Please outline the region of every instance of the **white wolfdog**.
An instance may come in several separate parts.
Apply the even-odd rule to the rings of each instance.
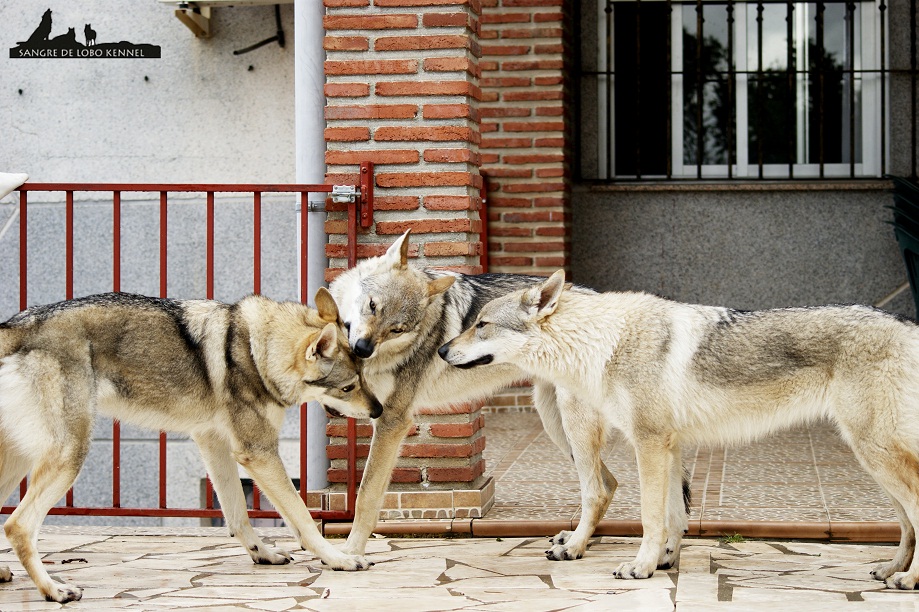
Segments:
[[[901,524],[901,542],[892,561],[877,566],[871,574],[890,588],[913,589],[919,579],[919,558],[915,554],[915,535],[919,517],[919,326],[866,306],[835,306],[744,312],[722,308],[683,304],[640,293],[587,294],[565,290],[564,274],[561,270],[542,283],[501,297],[483,307],[473,326],[442,348],[445,361],[457,366],[514,363],[539,379],[552,380],[578,397],[581,411],[562,411],[561,417],[579,473],[585,509],[604,497],[598,463],[605,435],[611,426],[621,430],[635,447],[640,479],[643,538],[637,557],[614,570],[618,578],[649,578],[666,546],[682,533],[683,524],[678,519],[680,449],[682,445],[742,443],[778,429],[821,418],[833,420],[860,462],[890,496]]]
[[[486,302],[543,279],[537,277],[507,274],[464,275],[415,267],[408,264],[408,231],[381,256],[365,260],[336,279],[329,288],[340,307],[353,352],[363,360],[361,376],[366,386],[386,407],[375,423],[371,446],[357,500],[355,520],[344,550],[360,556],[376,523],[401,443],[412,426],[414,413],[421,408],[435,408],[488,397],[496,391],[530,377],[510,363],[483,366],[471,371],[451,367],[436,356],[439,348],[469,325]],[[559,406],[572,400],[568,393],[543,380],[534,384],[534,402],[547,433],[567,457],[572,454],[560,420]],[[592,533],[619,483],[598,459],[596,468],[601,480],[601,501],[591,514],[585,510],[579,529]],[[564,531],[553,538],[554,546],[545,553],[551,561],[580,558],[587,544],[565,545],[571,533]],[[669,553],[661,556],[660,566],[672,566],[677,550],[678,539],[666,546]],[[681,505],[682,520],[686,524],[686,511]]]
[[[383,406],[362,388],[358,371],[339,326],[338,310],[330,294],[321,288],[316,297],[318,311],[297,303],[280,303],[254,295],[232,304],[200,300],[168,300],[120,293],[104,294],[29,309],[0,324],[0,503],[8,497],[22,478],[31,473],[28,491],[3,528],[25,570],[48,601],[64,602],[81,599],[82,589],[50,580],[36,549],[37,532],[47,512],[72,486],[88,453],[95,412],[144,427],[189,433],[200,450],[229,528],[256,563],[281,564],[290,562],[289,552],[265,544],[251,528],[236,463],[243,465],[291,527],[301,546],[316,554],[333,569],[354,570],[370,566],[366,559],[344,554],[323,539],[278,456],[278,432],[288,407],[315,399],[348,416],[377,418]],[[12,580],[9,567],[0,567],[0,583]]]

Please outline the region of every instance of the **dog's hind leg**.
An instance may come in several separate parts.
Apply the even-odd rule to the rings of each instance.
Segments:
[[[890,499],[897,515],[901,529],[900,542],[894,557],[891,561],[879,564],[871,571],[871,575],[877,580],[886,581],[893,573],[906,571],[915,552],[915,532],[903,507],[896,499],[888,493]]]
[[[888,588],[911,590],[919,583],[919,558],[916,554],[916,533],[919,526],[919,457],[915,450],[914,441],[902,438],[902,432],[887,420],[876,417],[886,406],[896,405],[897,399],[884,396],[888,389],[883,389],[876,394],[886,400],[878,406],[870,405],[838,415],[837,422],[840,432],[853,451],[860,464],[875,480],[892,500],[901,524],[901,537],[899,546],[892,560],[875,568],[871,573],[875,578],[885,581]],[[863,415],[875,417],[866,420]]]
[[[896,501],[895,507],[901,522],[901,541],[893,560],[876,568],[872,574],[879,579],[883,573],[890,572],[885,581],[888,588],[904,590],[913,590],[919,582],[919,558],[916,554],[915,534],[919,521],[919,456],[902,442],[888,436],[883,437],[880,444],[850,444],[863,467],[870,473],[890,497]],[[871,432],[862,431],[862,439],[872,439]],[[854,439],[849,435],[848,440]]]
[[[67,584],[60,584],[52,580],[43,565],[36,546],[38,531],[44,518],[53,505],[64,496],[75,480],[88,450],[88,444],[81,440],[76,445],[49,450],[32,471],[28,491],[16,509],[4,525],[5,534],[23,566],[46,600],[62,603],[81,599],[82,593],[80,588]]]
[[[600,458],[602,450],[606,443],[605,430],[601,415],[597,411],[581,405],[568,402],[569,398],[560,395],[560,400],[566,403],[561,406],[561,418],[571,446],[572,457],[578,472],[582,504],[580,521],[576,529],[569,536],[565,532],[556,536],[556,540],[563,539],[564,543],[555,540],[553,547],[546,551],[547,558],[551,560],[564,560],[577,559],[582,557],[598,523],[605,513],[612,498],[609,483],[604,481],[604,467]]]
[[[562,423],[559,402],[577,402],[576,398],[562,389],[558,389],[553,385],[538,381],[534,382],[533,393],[534,404],[547,434],[565,455],[573,459],[570,443]],[[598,457],[602,480],[609,501],[606,502],[607,508],[618,486],[616,479]],[[556,535],[550,538],[550,542],[559,547],[569,542],[574,532],[563,530]],[[580,406],[572,405],[569,410],[581,411]],[[604,507],[600,517],[607,511]]]
[[[4,525],[5,534],[20,562],[46,600],[62,603],[81,599],[82,590],[78,587],[53,581],[41,561],[37,548],[37,536],[43,520],[55,503],[63,497],[76,479],[89,449],[94,414],[91,405],[93,381],[88,362],[82,364],[69,360],[64,368],[55,356],[37,349],[19,360],[12,369],[7,369],[0,378],[0,389],[5,401],[2,407],[5,417],[18,415],[20,431],[4,431],[5,436],[14,438],[23,458],[29,457],[31,476],[27,492]],[[5,475],[3,484],[8,488],[18,474]],[[11,368],[9,361],[3,367]],[[9,401],[15,397],[15,405]]]
[[[8,445],[4,446],[0,446],[0,505],[3,505],[21,481],[27,474],[31,463],[26,459],[11,452]],[[0,583],[4,582],[8,582],[12,580],[12,573],[8,566],[0,566]]]
[[[236,462],[233,458],[229,443],[214,434],[202,434],[193,437],[200,451],[206,468],[218,497],[231,536],[239,540],[254,562],[260,564],[285,564],[291,562],[291,556],[287,551],[270,546],[260,539],[252,527],[248,516],[245,499],[238,473]]]

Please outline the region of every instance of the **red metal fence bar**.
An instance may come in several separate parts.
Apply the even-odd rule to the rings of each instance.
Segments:
[[[308,244],[308,194],[313,193],[332,193],[332,185],[265,184],[226,184],[26,183],[20,187],[19,309],[24,311],[28,306],[28,225],[29,192],[65,193],[65,299],[74,298],[74,192],[100,192],[112,194],[113,237],[113,291],[121,291],[121,201],[123,192],[145,192],[158,197],[159,227],[158,240],[160,297],[168,297],[167,273],[169,193],[204,193],[206,198],[206,299],[214,298],[215,193],[253,193],[253,292],[261,291],[261,213],[263,193],[300,193],[301,218],[299,251],[301,302],[308,302],[306,257]],[[114,420],[112,432],[112,505],[108,507],[82,507],[74,505],[73,490],[68,492],[64,506],[53,507],[51,514],[67,515],[216,518],[222,516],[221,511],[214,507],[212,483],[207,479],[204,508],[169,508],[167,502],[167,435],[161,431],[158,443],[159,450],[158,507],[123,508],[121,504],[121,431],[119,422]],[[360,197],[349,207],[348,236],[349,265],[353,265],[356,252],[357,226],[368,227],[372,222],[373,164],[364,162],[361,166]],[[356,422],[349,418],[347,426],[348,479],[345,510],[331,511],[324,508],[312,512],[315,518],[325,520],[349,520],[353,518],[356,498]],[[305,404],[300,407],[300,493],[305,502],[307,497],[307,410]],[[251,518],[281,518],[275,510],[261,510],[259,490],[254,487],[253,506],[248,513]],[[25,478],[20,487],[20,499],[26,494],[27,482]],[[15,507],[2,506],[0,514],[9,514]]]

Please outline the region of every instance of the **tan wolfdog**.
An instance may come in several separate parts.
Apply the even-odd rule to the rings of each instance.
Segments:
[[[440,350],[446,362],[461,367],[513,363],[540,380],[551,380],[580,399],[580,410],[562,410],[561,420],[571,446],[581,482],[584,512],[607,503],[599,457],[608,430],[618,428],[635,447],[641,488],[643,539],[635,560],[621,564],[613,573],[620,578],[648,578],[686,527],[680,491],[681,446],[739,444],[792,425],[824,418],[834,422],[862,465],[890,496],[901,523],[901,543],[892,561],[877,566],[871,574],[892,589],[913,589],[919,579],[919,561],[915,549],[915,531],[919,524],[919,325],[864,306],[833,306],[745,312],[723,308],[683,304],[640,293],[587,294],[566,289],[561,270],[547,280],[490,302],[467,330]],[[582,522],[566,545],[576,553],[584,549],[593,527]]]
[[[21,563],[46,599],[64,603],[82,597],[80,588],[50,580],[36,549],[37,532],[48,510],[72,487],[87,454],[96,412],[140,426],[189,434],[199,448],[230,529],[256,563],[281,564],[290,562],[289,552],[265,544],[250,526],[236,462],[245,468],[287,522],[303,548],[314,553],[333,569],[356,570],[370,565],[363,557],[344,554],[325,541],[291,482],[278,454],[278,433],[287,407],[315,400],[351,417],[379,417],[382,405],[362,387],[358,371],[339,328],[338,310],[330,294],[322,288],[316,296],[317,310],[295,303],[280,303],[254,295],[233,304],[199,300],[169,300],[119,293],[98,295],[29,309],[0,324],[0,500],[5,500],[24,476],[31,475],[27,493],[5,524],[5,532]],[[0,582],[12,579],[9,568],[0,566]]]

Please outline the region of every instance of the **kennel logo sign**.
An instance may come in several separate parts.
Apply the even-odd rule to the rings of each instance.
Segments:
[[[161,47],[157,45],[124,41],[116,42],[105,42],[105,32],[100,32],[97,41],[97,33],[89,23],[83,24],[81,37],[77,34],[77,27],[56,27],[53,21],[51,9],[47,9],[38,21],[37,26],[26,41],[17,42],[15,47],[10,48],[10,58],[83,58],[109,58],[148,59],[161,57]]]

